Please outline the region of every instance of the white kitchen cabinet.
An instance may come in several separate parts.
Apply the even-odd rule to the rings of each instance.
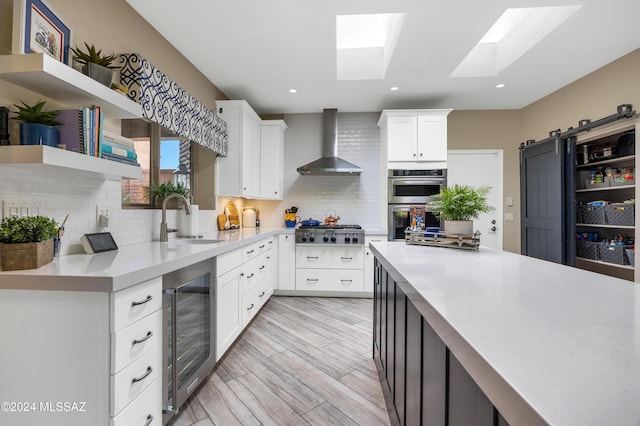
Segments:
[[[300,291],[335,292],[364,292],[364,246],[328,246],[298,245],[295,250],[296,256],[295,290]]]
[[[276,283],[274,286],[275,290],[284,291],[295,290],[295,239],[293,234],[282,234],[278,236],[278,278]]]
[[[260,132],[261,120],[246,101],[240,100],[216,101],[217,114],[227,123],[228,141],[227,157],[217,157],[216,178],[216,196],[240,196],[250,198],[259,198],[260,194]]]
[[[264,199],[283,200],[283,172],[284,140],[284,131],[287,126],[283,120],[264,120],[261,125],[260,142],[260,198]]]
[[[384,241],[388,238],[386,234],[382,234],[378,235],[365,235],[365,244],[364,251],[365,249],[364,266],[364,291],[367,292],[373,293],[374,271],[373,273],[374,263],[374,255],[369,246],[371,242],[377,242]]]
[[[416,168],[446,168],[447,148],[447,116],[451,109],[435,109],[433,110],[384,110],[378,122],[381,132],[381,139],[387,146],[387,160],[389,169]]]
[[[33,412],[18,411],[1,413],[2,422],[16,426],[29,425],[113,425],[130,424],[129,420],[150,417],[161,423],[162,417],[161,378],[162,374],[162,341],[161,320],[162,279],[156,278],[115,293],[67,291],[3,290],[0,295],[0,331],[3,347],[12,348],[0,352],[0,375],[5,383],[11,383],[10,387],[0,386],[0,400],[33,403]],[[56,410],[58,402],[68,404],[69,410]]]
[[[240,309],[241,301],[241,277],[242,269],[239,262],[236,267],[217,276],[216,284],[216,362],[220,359],[239,335],[242,330],[242,317]],[[226,255],[220,255],[218,258]]]

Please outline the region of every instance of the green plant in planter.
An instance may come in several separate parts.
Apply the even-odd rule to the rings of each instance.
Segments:
[[[86,52],[82,50],[76,44],[76,47],[71,49],[74,55],[73,58],[75,60],[80,64],[85,65],[88,63],[93,63],[111,69],[116,69],[120,67],[110,65],[116,60],[117,56],[113,54],[109,55],[102,54],[101,49],[97,50],[92,43],[90,47],[85,41]]]
[[[7,244],[30,243],[46,241],[58,236],[58,226],[54,219],[43,216],[25,216],[23,217],[5,217],[0,224],[0,243]]]
[[[167,196],[173,193],[176,193],[182,195],[187,199],[190,195],[190,190],[183,184],[179,182],[176,185],[171,182],[165,182],[167,183],[156,184],[152,184],[148,189],[148,198],[156,204],[160,202]]]
[[[18,110],[14,119],[27,123],[44,124],[42,125],[53,126],[61,125],[61,123],[55,120],[55,119],[60,110],[44,111],[45,101],[39,101],[33,105],[28,105],[22,101],[22,106],[15,104],[14,105]]]
[[[435,214],[445,220],[453,220],[455,221],[477,219],[481,213],[487,213],[495,210],[495,208],[488,205],[487,196],[490,188],[486,187],[475,189],[470,186],[456,184],[452,187],[443,188],[436,200],[429,202],[428,205],[434,207]]]
[[[45,101],[39,101],[33,105],[28,105],[22,101],[22,105],[13,104],[18,110],[12,118],[21,121],[20,130],[20,145],[42,145],[57,146],[59,139],[59,131],[54,127],[63,124],[55,120],[59,111],[58,110],[44,111]]]

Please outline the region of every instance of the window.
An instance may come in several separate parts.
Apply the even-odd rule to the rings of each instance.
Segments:
[[[139,163],[142,169],[142,175],[141,179],[122,178],[122,206],[126,208],[147,208],[154,207],[154,200],[149,197],[149,188],[155,184],[170,183],[183,186],[191,190],[192,186],[192,156],[191,141],[180,138],[168,130],[155,123],[149,123],[142,120],[122,120],[122,134],[134,140]]]

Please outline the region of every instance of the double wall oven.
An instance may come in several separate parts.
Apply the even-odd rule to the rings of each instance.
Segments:
[[[410,206],[425,206],[425,226],[440,226],[440,221],[435,215],[432,208],[427,205],[447,184],[447,169],[417,170],[397,170],[388,170],[388,240],[405,240],[405,229],[410,226]]]

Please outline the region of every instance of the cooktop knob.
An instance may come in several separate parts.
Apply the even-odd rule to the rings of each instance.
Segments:
[[[353,244],[354,243],[357,243],[358,242],[358,238],[354,236],[352,239]]]
[[[309,241],[312,242],[316,241],[315,240],[314,236],[313,235],[309,237]]]
[[[324,242],[328,242],[329,240],[330,239],[326,236],[324,236],[323,239]]]
[[[331,237],[331,242],[336,242],[336,237],[334,236]]]
[[[344,243],[349,243],[351,239],[349,236],[346,236],[344,240],[346,242]]]
[[[306,242],[307,241],[307,237],[306,236],[302,236],[301,239],[302,242]]]

